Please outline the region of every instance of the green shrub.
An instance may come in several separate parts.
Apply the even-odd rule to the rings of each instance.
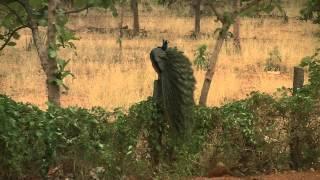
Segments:
[[[269,56],[266,60],[265,66],[264,70],[267,71],[280,71],[280,65],[282,61],[282,56],[281,58],[280,52],[276,46],[269,54]]]
[[[207,45],[203,44],[204,45],[200,45],[197,49],[195,53],[194,65],[195,65],[197,70],[207,70],[209,66],[208,54],[207,49]]]
[[[285,147],[279,145],[284,141],[277,133],[281,131],[282,126],[280,119],[277,118],[277,111],[273,106],[276,102],[271,96],[255,92],[246,99],[239,101],[237,101],[227,104],[220,108],[222,124],[220,128],[221,130],[217,136],[221,136],[216,143],[215,141],[216,146],[214,151],[217,158],[214,162],[221,161],[227,164],[231,167],[240,171],[244,174],[253,174],[258,172],[269,171],[273,168],[278,168],[275,166],[282,164],[281,159],[284,158],[284,152]]]
[[[18,176],[25,174],[34,174],[34,171],[38,171],[42,163],[42,158],[44,155],[45,143],[42,137],[46,135],[43,129],[46,125],[45,117],[45,113],[36,107],[28,104],[17,103],[5,96],[0,95],[0,168],[0,176],[6,176],[9,178],[14,178],[14,174]]]
[[[0,179],[16,179],[30,177],[44,177],[48,175],[48,171],[60,167],[64,174],[73,174],[76,179],[89,179],[93,170],[98,168],[103,169],[99,175],[106,179],[117,179],[132,175],[143,178],[169,178],[206,175],[206,171],[219,161],[224,162],[231,170],[246,174],[254,174],[264,172],[269,172],[275,169],[281,170],[290,168],[293,160],[291,148],[293,140],[298,138],[299,143],[295,146],[300,157],[299,167],[304,168],[316,167],[320,168],[320,92],[320,65],[317,52],[315,55],[305,58],[301,65],[309,69],[309,83],[299,90],[292,97],[292,89],[283,88],[274,96],[257,92],[253,92],[245,99],[228,103],[220,107],[213,108],[198,106],[194,107],[192,115],[194,124],[191,137],[179,146],[172,146],[173,137],[168,136],[168,123],[161,121],[161,112],[152,98],[135,104],[129,108],[128,112],[118,109],[108,112],[98,107],[87,109],[75,107],[63,108],[50,105],[45,112],[30,104],[17,103],[4,95],[0,95],[0,157]],[[156,167],[151,157],[157,152],[160,158],[160,162]],[[173,147],[175,151],[173,162],[168,160]]]

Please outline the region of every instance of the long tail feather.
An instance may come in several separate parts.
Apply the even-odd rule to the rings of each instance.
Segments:
[[[165,114],[168,119],[173,131],[177,133],[177,135],[186,135],[190,130],[192,126],[192,121],[191,116],[192,108],[194,104],[194,100],[193,95],[195,87],[195,79],[193,75],[192,65],[188,59],[183,53],[175,48],[168,48],[165,52],[166,56],[162,56],[162,61],[164,66],[163,70],[160,74],[160,78],[162,86],[163,101]]]

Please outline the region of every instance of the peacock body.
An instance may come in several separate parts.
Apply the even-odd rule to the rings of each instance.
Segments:
[[[187,57],[180,51],[176,48],[168,48],[168,42],[164,41],[162,47],[158,47],[153,49],[150,54],[151,61],[153,66],[155,70],[158,74],[158,79],[160,82],[161,93],[160,97],[163,111],[166,119],[169,123],[170,127],[175,134],[179,136],[183,136],[187,135],[190,131],[192,126],[192,119],[191,115],[194,104],[194,99],[195,79],[193,73],[192,65]]]

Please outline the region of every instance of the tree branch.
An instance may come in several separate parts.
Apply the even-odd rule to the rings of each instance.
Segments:
[[[219,12],[216,7],[213,3],[208,3],[209,6],[217,17],[220,22],[224,21],[223,20],[223,14],[219,13]]]
[[[87,10],[92,7],[94,6],[92,5],[87,4],[86,6],[82,8],[69,11],[65,12],[65,14],[71,14],[78,13],[82,11]]]
[[[29,24],[32,17],[32,9],[29,4],[26,0],[16,0],[16,2],[18,2],[25,10],[28,16],[28,18]]]
[[[2,2],[0,2],[0,4],[7,8],[10,12],[16,16],[18,21],[19,21],[19,23],[23,25],[24,23],[22,17],[13,9],[8,5]]]
[[[247,10],[248,9],[249,9],[255,5],[262,1],[263,0],[252,0],[252,1],[248,3],[240,8],[239,13],[240,13]]]
[[[20,26],[16,28],[7,34],[8,36],[8,38],[6,39],[4,44],[2,46],[1,44],[0,50],[1,52],[10,41],[14,34],[21,29],[29,27],[27,25],[23,25],[21,26]]]

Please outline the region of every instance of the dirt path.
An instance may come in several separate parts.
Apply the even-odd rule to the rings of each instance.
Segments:
[[[320,171],[311,172],[311,171],[309,172],[287,172],[275,174],[267,175],[256,176],[246,177],[237,178],[239,177],[226,177],[208,178],[196,178],[193,180],[320,180]]]

